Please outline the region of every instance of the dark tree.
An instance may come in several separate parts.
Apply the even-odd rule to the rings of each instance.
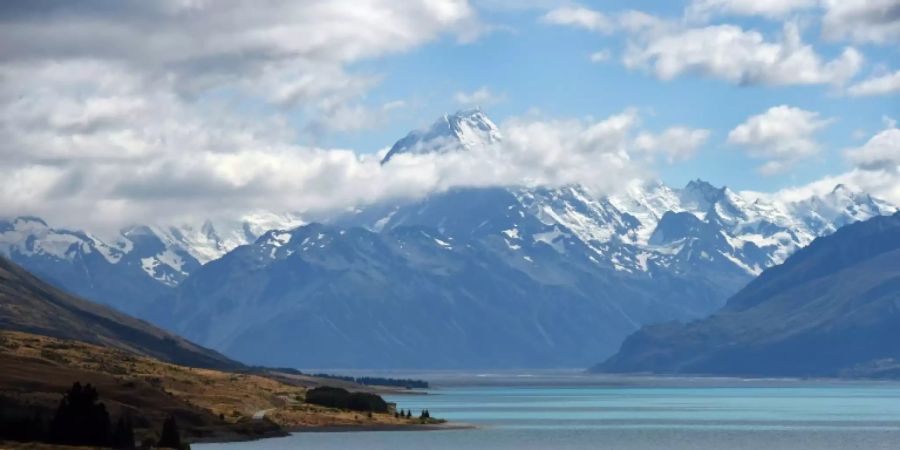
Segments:
[[[30,416],[9,415],[0,408],[0,440],[8,440],[24,442],[47,442],[47,431],[45,422],[39,410],[35,410],[34,414]]]
[[[113,432],[111,444],[114,449],[126,449],[130,450],[135,448],[135,438],[131,419],[127,416],[121,416],[118,421]]]
[[[105,404],[98,402],[99,395],[96,389],[90,384],[83,386],[77,381],[62,399],[51,424],[50,437],[54,443],[76,445],[107,446],[110,441],[110,420]]]
[[[164,447],[177,449],[190,448],[187,445],[182,443],[179,431],[174,416],[170,416],[165,420],[160,439],[156,446],[160,447]]]

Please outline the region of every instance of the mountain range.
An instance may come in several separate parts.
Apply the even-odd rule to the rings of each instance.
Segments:
[[[111,245],[86,232],[53,229],[34,217],[0,222],[0,253],[66,289],[151,320],[200,343],[247,362],[308,367],[530,367],[587,366],[615,352],[624,337],[646,324],[700,318],[717,310],[732,295],[765,269],[784,262],[792,253],[850,223],[896,212],[896,207],[840,184],[828,193],[794,202],[761,193],[737,192],[696,179],[679,189],[657,182],[635,183],[609,195],[597,195],[584,186],[459,188],[408,201],[369,205],[310,224],[295,214],[272,214],[223,226],[175,227],[141,226],[125,230]],[[389,164],[397,155],[470,150],[504,143],[499,130],[480,109],[444,116],[429,128],[412,132],[389,149],[381,164]]]
[[[639,372],[752,376],[900,376],[900,266],[900,213],[846,226],[833,234],[816,240],[787,259],[785,263],[765,271],[728,301],[724,308],[707,318],[686,324],[672,323],[647,326],[627,338],[618,353],[594,370],[608,372]]]

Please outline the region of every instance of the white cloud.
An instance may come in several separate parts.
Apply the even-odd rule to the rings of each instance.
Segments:
[[[787,22],[780,40],[768,41],[761,33],[732,25],[716,25],[699,28],[676,29],[661,33],[657,32],[638,34],[629,45],[623,61],[628,68],[647,68],[660,79],[668,80],[684,74],[693,73],[721,79],[738,84],[798,85],[803,84],[841,84],[854,76],[861,68],[863,56],[853,48],[846,48],[840,56],[830,61],[823,61],[812,47],[803,43],[797,25]]]
[[[704,20],[713,15],[759,16],[776,19],[785,17],[795,11],[812,8],[818,6],[819,0],[693,0],[687,8],[687,16]]]
[[[640,11],[630,10],[616,13],[613,20],[600,12],[580,7],[563,7],[551,11],[542,18],[544,22],[608,33],[622,29],[627,35],[628,40],[622,60],[625,66],[632,69],[647,69],[659,79],[669,80],[685,74],[694,74],[721,79],[737,84],[800,85],[827,84],[842,85],[858,73],[863,63],[863,54],[851,47],[846,47],[835,59],[825,60],[812,47],[802,41],[799,26],[794,22],[786,22],[778,39],[769,39],[758,31],[744,29],[738,25],[726,24],[692,27],[678,21],[663,19]],[[744,14],[757,13],[765,15],[789,11],[812,3],[816,0],[788,0],[781,2],[752,2],[741,0],[706,0],[695,3],[692,7],[710,11],[721,9]],[[604,54],[600,53],[597,58],[602,60]]]
[[[728,143],[744,147],[751,157],[767,161],[758,169],[765,175],[776,174],[785,171],[801,160],[817,154],[821,148],[815,139],[815,133],[828,125],[831,121],[821,118],[818,113],[780,104],[761,114],[750,117],[731,131],[728,136]]]
[[[846,158],[860,169],[872,171],[882,170],[900,173],[900,130],[896,126],[896,122],[886,119],[887,127],[871,138],[862,146],[845,150]],[[900,183],[899,176],[897,182]]]
[[[483,86],[472,92],[465,92],[461,91],[454,94],[454,101],[459,104],[468,107],[489,106],[500,102],[504,100],[504,96],[495,94],[489,90],[486,86]]]
[[[658,134],[644,132],[639,134],[635,140],[635,147],[637,151],[653,155],[662,154],[670,164],[679,161],[685,160],[693,157],[699,147],[707,141],[710,135],[710,131],[705,129],[694,129],[683,127],[671,127]]]
[[[900,42],[900,3],[896,0],[822,0],[825,13],[822,22],[822,33],[827,39],[838,40],[851,40],[857,42],[883,44]]]
[[[414,197],[456,186],[559,184],[581,182],[600,192],[609,192],[631,179],[645,175],[646,157],[669,156],[661,144],[669,139],[640,132],[638,115],[630,110],[602,120],[548,120],[537,118],[515,119],[501,125],[505,136],[502,146],[461,153],[397,157],[382,167],[376,155],[360,155],[350,150],[298,146],[289,122],[279,116],[245,117],[233,114],[227,103],[188,104],[165,85],[151,88],[126,68],[110,70],[114,65],[89,61],[69,61],[49,68],[37,62],[31,79],[21,78],[20,97],[0,89],[5,96],[0,104],[0,161],[0,215],[36,214],[54,222],[108,231],[129,223],[156,223],[231,218],[259,209],[301,212],[331,211],[391,198]],[[101,92],[81,90],[98,80],[107,87]],[[402,102],[381,105],[386,110],[404,106]],[[64,82],[47,84],[54,77],[65,78]],[[80,94],[84,107],[74,103]],[[685,136],[696,136],[694,131],[684,130]],[[689,152],[679,143],[678,151]],[[661,136],[674,136],[669,130]]]
[[[595,63],[604,62],[610,59],[612,53],[608,49],[604,49],[595,52],[590,55],[590,61]]]
[[[847,94],[855,97],[891,94],[900,92],[900,70],[895,72],[873,77],[859,82],[852,85],[847,88]]]
[[[571,26],[591,31],[608,34],[613,32],[616,28],[614,22],[601,12],[582,7],[576,7],[567,6],[554,9],[548,12],[542,17],[542,21],[549,24]]]
[[[133,91],[150,90],[171,91],[187,105],[203,101],[208,96],[229,96],[245,103],[266,102],[275,107],[293,109],[312,119],[316,128],[349,129],[361,122],[347,119],[363,109],[362,98],[382,77],[378,74],[353,72],[347,66],[358,61],[409,50],[449,33],[464,38],[480,27],[474,9],[464,0],[423,0],[399,2],[384,0],[311,0],[298,3],[283,0],[203,2],[172,0],[159,2],[121,1],[114,7],[92,2],[63,3],[17,2],[5,6],[0,33],[0,66],[9,77],[3,81],[9,91],[34,69],[47,76],[47,89],[54,89],[57,83],[66,83],[62,74],[49,75],[57,65],[82,64],[101,74],[105,70],[130,76]],[[111,86],[99,79],[92,82],[81,77],[81,92],[103,96]]]
[[[112,6],[98,2],[5,2],[0,20],[0,184],[0,215],[32,213],[67,222],[92,221],[95,225],[153,221],[172,217],[221,214],[231,216],[269,206],[278,211],[322,208],[333,198],[338,205],[389,194],[403,186],[385,185],[383,191],[368,189],[367,167],[373,163],[349,150],[328,150],[294,144],[301,139],[295,130],[304,128],[316,133],[378,125],[403,103],[365,104],[365,95],[384,75],[349,68],[353,63],[409,50],[449,34],[463,40],[479,27],[474,9],[464,0],[311,0],[302,2],[225,0],[216,2],[169,0],[157,2],[121,1]]]

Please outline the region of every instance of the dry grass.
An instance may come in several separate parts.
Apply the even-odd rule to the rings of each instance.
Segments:
[[[0,332],[0,394],[34,405],[54,405],[60,394],[75,381],[94,383],[114,416],[123,411],[150,416],[146,422],[153,423],[166,415],[179,412],[186,416],[184,428],[195,427],[194,436],[200,438],[225,438],[219,428],[223,427],[249,434],[260,432],[241,428],[257,423],[270,421],[285,429],[331,426],[393,427],[415,425],[418,421],[396,418],[391,414],[371,414],[345,411],[304,403],[307,387],[301,384],[323,384],[323,380],[300,379],[295,383],[289,378],[184,367],[114,349],[89,344],[18,332]],[[265,421],[252,419],[255,412],[268,409]]]

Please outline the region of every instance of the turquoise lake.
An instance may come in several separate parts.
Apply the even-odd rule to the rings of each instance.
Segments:
[[[745,386],[738,380],[718,384],[708,381],[679,383],[669,381],[656,386],[642,386],[638,383],[596,386],[569,384],[557,386],[535,386],[519,383],[512,386],[500,386],[495,383],[474,386],[452,385],[431,390],[429,395],[387,396],[402,408],[427,409],[436,417],[476,425],[475,429],[439,431],[396,432],[316,432],[298,433],[289,437],[242,443],[195,445],[195,449],[382,449],[386,450],[461,449],[700,449],[900,449],[900,385],[884,383],[847,384],[820,382],[807,386],[802,382],[754,381]]]

